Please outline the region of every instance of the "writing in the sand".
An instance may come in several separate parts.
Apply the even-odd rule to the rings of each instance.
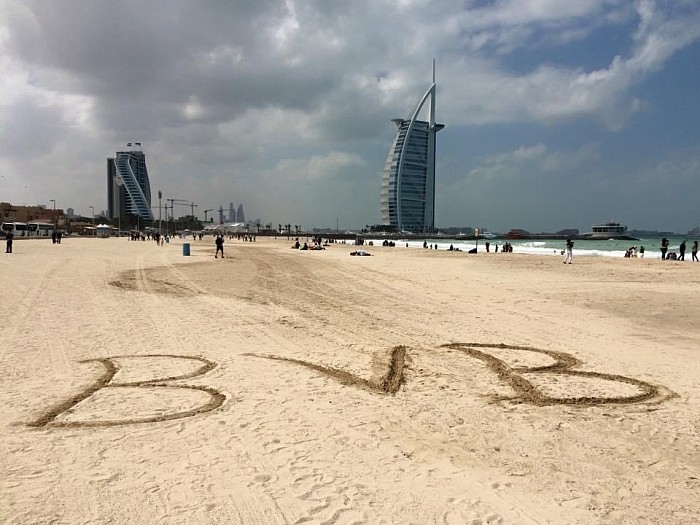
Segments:
[[[671,392],[661,387],[636,379],[620,375],[572,369],[583,364],[570,354],[514,345],[483,343],[451,343],[439,347],[482,361],[501,381],[513,390],[513,396],[499,397],[495,400],[540,405],[591,405],[637,403],[674,396]],[[377,380],[368,380],[339,369],[327,367],[301,360],[270,355],[246,354],[257,357],[276,360],[302,366],[322,374],[343,384],[360,388],[379,394],[395,394],[404,382],[404,366],[409,351],[405,346],[397,346],[389,352],[385,374]],[[596,385],[591,387],[570,385],[567,395],[560,397],[542,392],[526,375],[538,375],[554,376],[559,383],[575,378],[593,381]],[[500,351],[538,354],[552,360],[551,364],[539,366],[509,366],[506,360],[497,356]],[[624,395],[618,393],[602,394],[606,384],[617,384],[611,391],[618,391],[620,384],[624,384],[631,393]]]
[[[202,376],[214,368],[216,364],[203,358],[163,354],[142,356],[119,356],[82,361],[88,363],[99,362],[104,368],[104,374],[93,384],[68,400],[51,408],[28,425],[36,427],[90,427],[159,422],[192,416],[214,410],[224,404],[225,396],[215,388],[177,384],[171,382]],[[507,397],[500,396],[497,400],[538,405],[589,405],[637,403],[673,397],[673,393],[662,387],[625,376],[572,369],[583,364],[570,354],[521,346],[484,343],[453,343],[440,346],[447,352],[455,352],[482,361],[501,382],[509,386],[513,394]],[[177,389],[195,391],[201,400],[202,392],[208,400],[188,410],[165,411],[154,416],[107,419],[96,417],[81,419],[71,412],[77,405],[104,390],[118,388],[147,389],[153,403],[162,397],[163,389]],[[284,363],[301,366],[348,386],[358,387],[377,394],[391,395],[396,393],[405,382],[404,370],[409,350],[404,346],[397,346],[386,353],[386,372],[377,379],[365,379],[344,370],[320,365],[302,360],[271,355],[249,354],[245,356],[275,360]],[[137,375],[144,376],[144,369],[151,367],[162,371],[163,360],[180,371],[184,367],[188,372],[167,376],[160,375],[143,380],[115,381],[116,373],[130,367],[138,370]],[[549,374],[559,383],[576,378],[566,396],[559,397],[543,393],[528,377],[537,374]],[[501,351],[512,352],[528,352],[548,357],[552,364],[540,366],[509,366]],[[620,384],[626,385],[627,395],[620,394]],[[138,404],[148,404],[148,400],[140,396]],[[605,394],[606,384],[610,386],[609,395]],[[586,387],[586,381],[593,381],[594,385]],[[445,358],[455,358],[446,353]]]
[[[91,427],[160,422],[188,417],[211,411],[221,406],[225,400],[225,395],[211,387],[176,384],[171,382],[202,376],[216,367],[216,363],[200,357],[163,354],[141,355],[128,355],[117,356],[81,361],[81,363],[100,363],[104,370],[102,375],[91,385],[69,399],[50,408],[27,425],[34,427]],[[203,403],[197,401],[194,407],[186,410],[166,411],[157,415],[138,417],[138,414],[120,419],[107,419],[99,415],[86,419],[79,419],[72,413],[78,404],[91,398],[106,389],[110,389],[113,393],[118,389],[124,392],[128,389],[144,389],[149,392],[142,394],[142,402],[148,405],[148,396],[159,398],[165,389],[180,392],[186,396],[188,392],[198,400],[203,397],[207,400]],[[120,381],[115,380],[116,372],[128,373],[130,368],[134,369],[139,376],[148,375],[148,367],[162,369],[163,363],[169,364],[171,368],[187,371],[171,375],[153,375],[147,379]]]

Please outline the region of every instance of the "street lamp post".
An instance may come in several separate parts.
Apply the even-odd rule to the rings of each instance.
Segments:
[[[192,224],[192,230],[194,233],[195,227],[195,223],[194,208],[199,206],[197,204],[191,203],[190,206],[191,206]]]
[[[94,220],[95,216],[94,211],[94,206],[89,206],[90,210],[91,208],[92,216],[93,236],[95,236],[96,233],[94,227]]]
[[[56,203],[55,199],[49,199],[49,201],[53,203],[53,215],[52,217],[54,225],[54,231],[55,229],[57,224],[56,213],[55,215],[56,207]]]

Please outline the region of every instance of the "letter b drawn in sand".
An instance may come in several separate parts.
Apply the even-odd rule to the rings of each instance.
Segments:
[[[440,347],[455,350],[481,361],[504,383],[513,390],[513,396],[493,396],[497,400],[518,402],[541,406],[552,405],[569,405],[588,406],[608,404],[630,404],[646,402],[658,402],[677,396],[663,386],[621,375],[573,369],[583,363],[568,353],[517,345],[482,343],[449,343]],[[621,393],[613,391],[605,392],[605,387],[599,387],[591,392],[590,386],[569,384],[562,395],[544,393],[531,376],[549,377],[564,383],[575,379],[594,381],[614,387],[626,386],[631,392]],[[551,364],[530,366],[525,365],[515,366],[508,365],[504,359],[497,357],[490,352],[500,350],[528,353],[545,356],[551,360]]]
[[[100,363],[105,371],[93,384],[66,400],[48,409],[41,415],[26,425],[33,427],[104,427],[131,424],[152,423],[184,418],[212,411],[221,406],[225,400],[225,395],[213,388],[202,386],[171,384],[177,380],[189,379],[204,375],[216,367],[216,363],[200,357],[163,354],[125,355],[85,360],[80,363]],[[132,380],[114,381],[118,372],[128,375],[131,368]],[[199,366],[186,372],[173,374],[171,369],[185,366],[191,369],[193,364]],[[148,374],[149,365],[165,371]],[[137,377],[149,374],[147,379]],[[173,411],[171,405],[177,405]]]

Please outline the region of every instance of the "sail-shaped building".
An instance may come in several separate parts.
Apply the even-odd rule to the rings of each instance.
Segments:
[[[108,213],[110,219],[114,219],[128,215],[136,215],[145,220],[153,222],[154,218],[151,207],[151,190],[144,154],[140,147],[140,143],[134,143],[140,148],[128,151],[117,152],[116,157],[107,159]],[[131,142],[127,146],[131,147]]]
[[[435,155],[436,147],[435,134],[445,126],[435,122],[435,108],[436,94],[435,67],[433,62],[433,82],[408,119],[393,119],[398,129],[388,154],[382,174],[381,187],[381,217],[383,225],[392,227],[395,231],[422,232],[432,232],[435,228]],[[427,101],[429,104],[427,121],[417,119]]]

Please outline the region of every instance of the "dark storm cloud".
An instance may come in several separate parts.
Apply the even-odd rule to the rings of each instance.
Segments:
[[[5,111],[0,114],[0,128],[4,137],[0,141],[0,155],[8,157],[23,158],[39,157],[46,151],[52,149],[60,138],[64,123],[61,112],[56,107],[42,107],[30,100],[20,100],[19,104],[11,106]],[[41,126],[36,126],[37,122],[41,122]]]
[[[66,75],[64,89],[95,98],[97,113],[106,126],[124,131],[163,126],[177,126],[192,120],[215,123],[229,120],[252,108],[275,107],[313,110],[342,82],[343,70],[337,68],[337,61],[347,61],[346,53],[352,55],[354,46],[334,42],[334,24],[343,16],[339,12],[306,10],[311,20],[293,22],[297,16],[287,10],[284,2],[245,2],[238,4],[175,2],[40,2],[31,4],[33,17],[19,18],[7,45],[15,55],[35,67],[61,71]],[[189,104],[198,108],[190,115],[185,111]],[[318,41],[315,47],[306,46],[309,39]]]

